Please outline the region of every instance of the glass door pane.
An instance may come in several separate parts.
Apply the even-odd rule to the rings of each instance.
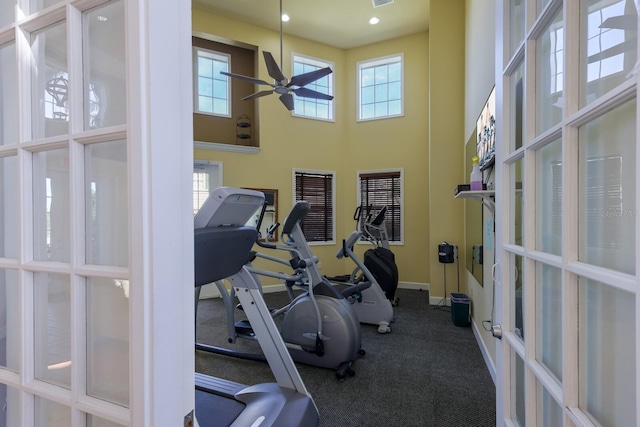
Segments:
[[[562,408],[551,395],[542,385],[540,382],[537,382],[537,415],[538,425],[543,426],[555,426],[559,427],[563,426],[563,420],[564,416]]]
[[[34,230],[34,260],[68,262],[70,255],[70,226],[69,211],[70,205],[69,158],[67,149],[58,149],[49,151],[38,152],[33,154]]]
[[[0,145],[16,144],[18,140],[19,123],[18,118],[19,104],[16,53],[16,42],[7,43],[0,46],[0,104],[4,106],[0,110]],[[0,13],[0,21],[3,19],[1,11]]]
[[[45,9],[56,4],[61,3],[64,1],[62,0],[29,0],[29,4],[30,8],[29,9],[32,14],[34,13]]]
[[[523,180],[523,171],[524,163],[523,159],[520,159],[510,165],[510,184],[511,200],[512,200],[510,208],[511,228],[509,239],[509,243],[521,246],[524,246],[524,194],[525,188]]]
[[[102,399],[127,407],[129,406],[129,282],[124,280],[101,278],[86,278],[87,300],[87,394]]]
[[[15,9],[17,2],[16,0],[0,0],[0,28],[10,24],[15,21]]]
[[[66,28],[64,21],[45,28],[31,35],[31,51],[33,56],[32,73],[32,139],[61,135],[68,133],[69,110],[68,99],[68,83]]]
[[[510,52],[512,56],[522,41],[523,41],[525,32],[525,16],[526,6],[524,0],[510,0],[510,9],[511,13],[510,26],[510,36],[509,40],[510,46]]]
[[[61,404],[36,396],[35,399],[35,427],[67,427],[71,426],[71,412],[70,408]]]
[[[509,151],[511,152],[521,148],[525,137],[524,130],[523,116],[524,108],[524,64],[520,63],[514,73],[509,77],[510,91],[510,104],[512,107],[509,114],[510,118],[510,130],[511,134],[509,140]]]
[[[537,262],[536,267],[536,308],[535,312],[536,320],[536,358],[560,383],[563,377],[562,372],[563,339],[562,334],[563,302],[562,295],[562,274],[560,269],[543,264]]]
[[[123,426],[101,418],[87,414],[86,421],[86,427],[123,427]]]
[[[0,427],[20,426],[20,394],[18,390],[4,384],[0,384],[0,402],[4,402],[3,405],[2,411],[0,411]]]
[[[18,161],[17,156],[0,157],[0,258],[6,258],[19,259],[19,228],[20,224],[19,217],[19,188],[16,184],[16,180],[18,175]]]
[[[634,100],[605,114],[601,117],[581,127],[579,134],[580,141],[579,150],[579,201],[580,205],[579,236],[579,259],[585,262],[631,274],[635,274],[636,172],[636,143],[636,101]]]
[[[525,310],[524,269],[523,260],[522,256],[516,255],[512,255],[513,262],[512,269],[512,281],[513,285],[512,290],[513,297],[512,302],[513,311],[512,316],[514,327],[513,333],[521,339],[524,340],[524,308]]]
[[[636,64],[637,52],[637,11],[633,2],[622,0],[604,2],[597,0],[581,1],[581,30],[580,41],[587,46],[581,48],[580,71],[580,106],[588,104],[635,75],[631,71]]]
[[[559,139],[536,151],[536,234],[536,249],[542,251],[561,256],[562,248],[562,196],[563,192],[562,177],[562,149],[561,140]]]
[[[561,7],[537,41],[536,54],[536,134],[541,134],[560,122],[564,106],[563,93],[564,63],[564,27]]]
[[[0,366],[18,373],[20,366],[20,353],[21,334],[20,311],[20,287],[17,270],[0,269],[0,332]]]
[[[84,97],[84,126],[85,130],[124,124],[126,120],[127,107],[126,102],[125,59],[125,43],[124,0],[119,0],[91,9],[83,14],[83,23],[86,36],[83,40],[84,44],[85,72]]]
[[[636,329],[635,296],[599,282],[581,278],[579,284],[579,407],[596,421],[596,425],[622,427],[636,427]]]
[[[523,360],[518,353],[512,350],[511,355],[511,399],[510,418],[516,425],[524,427],[526,425],[525,420],[525,365]]]
[[[34,291],[35,357],[35,378],[66,388],[71,388],[71,326],[70,279],[68,275],[51,273],[34,273]]]
[[[90,264],[120,266],[128,266],[128,201],[126,140],[92,144],[85,147],[85,160],[86,216],[85,220],[86,228],[86,263]]]

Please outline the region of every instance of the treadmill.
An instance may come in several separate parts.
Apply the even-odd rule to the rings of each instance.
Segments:
[[[258,233],[255,225],[249,225],[264,202],[264,194],[258,191],[227,187],[219,187],[212,192],[194,218],[195,292],[196,313],[201,286],[218,280],[227,279],[233,287],[255,332],[256,338],[274,375],[276,382],[248,386],[195,372],[195,407],[196,425],[204,427],[232,426],[236,427],[259,426],[319,426],[318,409],[303,382],[265,302],[258,284],[245,266]]]

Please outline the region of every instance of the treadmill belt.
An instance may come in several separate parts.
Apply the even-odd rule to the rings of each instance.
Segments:
[[[231,398],[228,398],[204,391],[195,389],[195,411],[198,422],[201,427],[228,427],[238,417],[245,407],[245,405]]]

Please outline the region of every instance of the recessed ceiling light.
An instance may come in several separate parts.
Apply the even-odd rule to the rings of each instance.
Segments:
[[[281,18],[283,22],[288,22],[290,18],[289,17],[287,14],[283,14]]]
[[[375,25],[375,24],[379,23],[379,19],[376,17],[372,17],[369,21],[369,22],[371,25]]]

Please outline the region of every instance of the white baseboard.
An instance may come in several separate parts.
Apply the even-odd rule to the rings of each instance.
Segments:
[[[217,287],[213,284],[209,284],[203,286],[201,290],[200,299],[216,298],[220,297]],[[412,282],[399,282],[398,288],[403,289],[422,290],[429,291],[430,287],[429,284]],[[281,292],[286,290],[285,284],[276,284],[274,285],[268,285],[263,287],[263,292],[268,293]],[[437,300],[436,302],[432,304],[437,304]]]
[[[429,304],[432,305],[443,305],[443,298],[441,297],[436,297],[430,296],[429,300]],[[444,301],[444,305],[449,306],[451,306],[451,303],[449,298],[445,298]]]
[[[491,358],[485,343],[481,336],[477,325],[475,321],[472,321],[472,329],[477,342],[482,354],[483,358],[491,376],[495,386],[496,383],[496,373],[494,361]]]
[[[401,289],[420,290],[430,291],[430,286],[428,283],[406,282],[399,282],[397,287]]]

